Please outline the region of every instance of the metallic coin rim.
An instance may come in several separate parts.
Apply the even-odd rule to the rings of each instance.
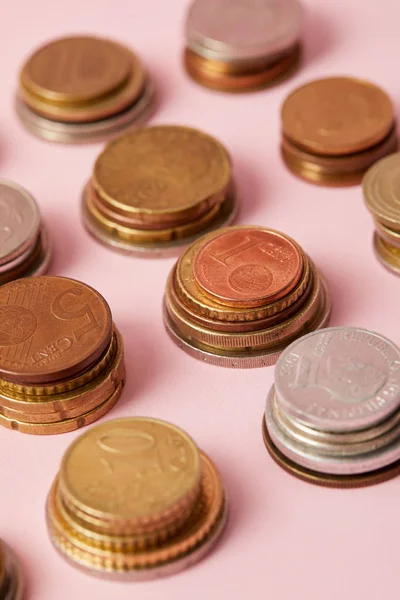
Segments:
[[[392,171],[390,167],[393,163],[397,163],[398,170],[400,171],[400,152],[395,152],[382,158],[370,167],[364,177],[362,185],[363,193],[366,206],[376,220],[380,222],[389,229],[393,227],[398,230],[400,229],[400,194],[397,208],[383,196],[380,186],[385,179]]]
[[[400,248],[400,232],[390,229],[379,222],[380,221],[375,220],[376,234],[385,242],[389,245],[391,245],[397,248]]]
[[[389,251],[383,245],[384,241],[375,230],[373,238],[373,248],[376,259],[391,273],[397,276],[400,276],[400,260],[398,265],[394,263],[390,262],[390,258]],[[383,255],[383,250],[385,252]]]
[[[11,585],[8,589],[4,600],[22,600],[24,589],[24,578],[20,564],[15,554],[3,540],[1,543],[4,549],[4,553],[6,558],[6,578],[8,577]]]

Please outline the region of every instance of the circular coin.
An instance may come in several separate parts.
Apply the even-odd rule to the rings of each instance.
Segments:
[[[400,231],[400,152],[396,152],[380,160],[371,167],[366,174],[363,181],[363,191],[365,200],[368,210],[372,213],[374,217],[384,225],[397,231]]]
[[[394,123],[394,110],[390,98],[378,87],[368,82],[346,77],[334,77],[314,81],[295,90],[285,101],[282,108],[282,122],[283,132],[290,140],[309,151],[325,155],[337,155],[358,152],[378,143],[388,134]]]
[[[59,277],[42,276],[18,280],[1,286],[0,291],[0,377],[20,384],[48,383],[77,375],[89,367],[100,358],[111,341],[112,331],[111,313],[107,303],[103,297],[91,287],[75,280]]]
[[[260,306],[276,301],[288,294],[298,284],[303,268],[303,261],[300,248],[289,238],[277,232],[260,228],[244,227],[226,231],[204,244],[195,256],[193,271],[196,282],[204,292],[223,304],[245,307]]]
[[[292,415],[299,420],[323,431],[338,431],[359,430],[378,423],[385,419],[400,407],[400,350],[394,343],[379,334],[355,327],[335,327],[311,333],[292,343],[282,354],[276,366],[275,386],[279,404],[287,414]]]

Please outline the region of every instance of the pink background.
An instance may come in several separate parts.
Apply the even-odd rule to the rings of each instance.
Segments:
[[[100,247],[85,234],[80,221],[80,194],[101,146],[73,147],[51,145],[31,137],[18,123],[13,112],[13,98],[20,64],[37,45],[54,36],[82,32],[108,35],[129,44],[141,54],[156,81],[160,104],[154,123],[179,123],[201,128],[219,138],[231,151],[243,202],[240,223],[258,224],[280,229],[295,238],[318,264],[330,284],[334,305],[332,324],[361,325],[400,341],[398,280],[378,265],[371,252],[372,221],[364,206],[360,188],[324,189],[302,183],[286,171],[279,158],[279,108],[287,93],[306,80],[331,74],[347,74],[367,78],[386,88],[396,103],[400,96],[398,6],[394,0],[308,0],[305,39],[305,61],[299,74],[279,87],[252,95],[230,96],[208,91],[187,80],[181,65],[182,23],[186,0],[69,0],[65,2],[14,0],[4,5],[0,26],[0,176],[16,180],[35,194],[54,240],[55,256],[52,273],[84,280],[104,294],[125,340],[128,381],[121,401],[106,418],[143,414],[168,419],[185,429],[216,462],[225,481],[230,501],[230,524],[217,550],[200,564],[172,578],[141,584],[117,584],[94,579],[68,566],[51,548],[44,522],[44,500],[65,449],[78,433],[37,438],[1,429],[0,434],[0,534],[20,555],[31,600],[110,599],[137,598],[141,600],[220,598],[305,598],[312,600],[399,598],[399,479],[367,489],[346,491],[321,489],[298,481],[279,469],[264,449],[260,429],[266,395],[273,379],[273,368],[237,371],[208,366],[186,356],[170,342],[163,330],[160,307],[164,284],[174,260],[141,260],[120,256]]]

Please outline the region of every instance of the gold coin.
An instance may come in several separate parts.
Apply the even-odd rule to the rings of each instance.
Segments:
[[[391,101],[384,91],[368,82],[346,77],[334,77],[313,81],[295,90],[284,102],[281,115],[284,136],[305,150],[323,155],[341,155],[359,152],[377,144],[388,135],[394,124],[394,109]]]
[[[385,226],[395,231],[400,232],[400,151],[383,158],[377,162],[369,169],[364,178],[363,183],[363,192],[366,205],[368,209],[372,214],[374,218]]]
[[[379,221],[375,220],[376,231],[379,237],[380,237],[390,245],[400,248],[400,231],[396,231],[385,226]]]
[[[97,192],[115,211],[127,215],[134,215],[149,223],[184,218],[189,221],[196,218],[199,212],[204,212],[203,204],[210,206],[211,199],[220,200],[220,194],[228,188],[232,178],[230,157],[222,145],[213,138],[199,131],[185,127],[173,126],[159,126],[143,128],[123,136],[109,144],[96,161],[93,174],[93,184]]]
[[[400,275],[400,248],[393,245],[387,243],[376,231],[373,238],[373,243],[375,254],[380,263],[391,272],[397,275]]]
[[[153,419],[136,418],[116,420],[96,426],[77,439],[69,448],[63,459],[60,471],[60,491],[69,503],[84,512],[109,522],[124,522],[134,531],[141,533],[165,526],[180,518],[181,513],[190,511],[200,492],[201,469],[199,451],[189,436],[173,425]]]

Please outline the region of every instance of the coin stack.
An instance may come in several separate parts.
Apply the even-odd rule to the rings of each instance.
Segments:
[[[299,63],[301,45],[300,41],[302,30],[302,8],[297,0],[194,0],[187,13],[185,32],[186,38],[186,47],[184,53],[184,66],[190,77],[205,87],[227,92],[242,92],[263,88],[279,81],[293,72]]]
[[[25,189],[13,182],[0,179],[0,285],[19,278],[34,275],[39,275],[45,273],[49,266],[51,255],[50,246],[47,231],[41,221],[41,215],[36,201]]]
[[[191,356],[214,365],[244,368],[267,366],[275,363],[279,355],[286,346],[302,334],[326,326],[330,315],[330,299],[324,282],[317,269],[296,242],[280,232],[260,227],[246,227],[228,228],[206,235],[189,247],[178,260],[167,281],[164,303],[164,320],[167,331],[174,342]]]
[[[375,227],[373,242],[375,254],[381,264],[394,274],[400,275],[400,192],[398,184],[400,175],[400,153],[395,153],[380,160],[368,170],[363,180],[363,190],[365,202],[374,219]]]
[[[11,550],[7,547],[5,543],[0,540],[0,600],[22,600],[23,584],[22,575],[15,556]]]
[[[31,434],[56,434],[72,431],[93,422],[104,415],[114,406],[121,394],[125,376],[122,339],[112,321],[109,306],[103,297],[92,288],[75,280],[59,277],[43,276],[23,279],[0,286],[0,424],[8,428]]]
[[[21,71],[19,89],[16,100],[16,110],[24,126],[37,136],[51,141],[67,143],[95,141],[113,136],[125,129],[141,122],[148,117],[153,105],[154,90],[141,62],[130,50],[111,40],[92,37],[83,37],[77,36],[58,39],[39,48],[27,61]]]
[[[231,222],[235,215],[236,203],[230,156],[224,147],[213,138],[199,131],[185,127],[173,126],[160,126],[139,129],[110,142],[96,161],[92,177],[83,194],[83,219],[86,229],[99,241],[116,250],[140,256],[158,256],[176,253],[177,248],[190,243],[200,235]]]
[[[267,449],[278,464],[293,475],[312,483],[333,487],[352,487],[368,485],[389,479],[400,473],[400,349],[389,340],[376,333],[354,327],[336,327],[309,334],[290,345],[280,357],[275,369],[275,383],[268,396],[263,428],[264,439]]]
[[[379,88],[368,82],[346,77],[333,77],[314,81],[295,90],[285,101],[282,108],[282,138],[281,151],[284,162],[291,171],[300,178],[315,184],[330,186],[342,186],[359,184],[366,170],[379,159],[396,150],[398,145],[394,110],[390,98]]]
[[[56,549],[72,564],[88,571],[92,574],[115,579],[143,580],[173,574],[200,560],[214,546],[224,527],[227,515],[224,490],[218,472],[211,461],[182,430],[166,422],[148,418],[128,418],[110,421],[94,427],[81,436],[68,448],[47,499],[47,521],[50,537]]]

